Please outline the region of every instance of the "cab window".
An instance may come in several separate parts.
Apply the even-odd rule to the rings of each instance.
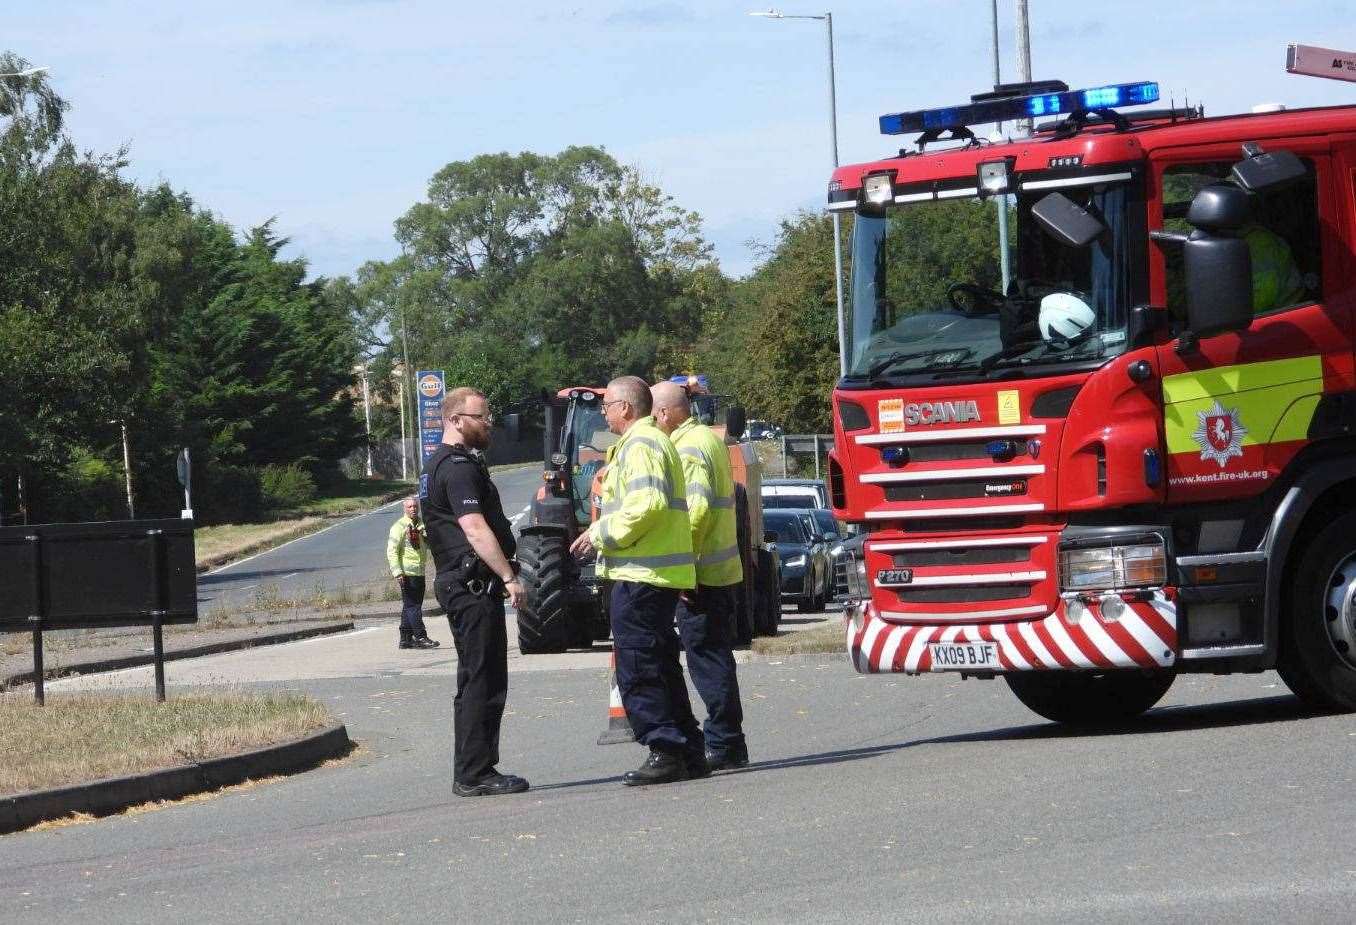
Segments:
[[[1316,176],[1312,162],[1305,161],[1309,173],[1301,183],[1274,192],[1253,197],[1253,215],[1240,232],[1249,245],[1253,268],[1253,315],[1263,315],[1318,301],[1321,297],[1320,240]],[[1163,175],[1163,229],[1186,234],[1192,230],[1184,219],[1194,195],[1205,186],[1229,181],[1233,160],[1170,166]],[[1175,318],[1185,318],[1185,284],[1181,248],[1163,248],[1167,288],[1167,306]]]

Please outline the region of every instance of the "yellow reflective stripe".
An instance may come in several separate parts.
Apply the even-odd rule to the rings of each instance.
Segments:
[[[713,552],[700,554],[696,558],[697,565],[709,565],[727,561],[739,555],[739,549],[737,544]]]
[[[1267,388],[1289,383],[1323,378],[1321,355],[1237,365],[1180,374],[1164,377],[1162,385],[1165,403],[1171,404],[1188,401],[1204,400],[1228,394]]]

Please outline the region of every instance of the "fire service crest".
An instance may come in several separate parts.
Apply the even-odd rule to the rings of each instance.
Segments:
[[[1211,409],[1197,412],[1198,426],[1193,436],[1201,449],[1201,460],[1214,460],[1223,470],[1230,458],[1243,456],[1242,437],[1248,433],[1236,408],[1225,409],[1216,399]]]

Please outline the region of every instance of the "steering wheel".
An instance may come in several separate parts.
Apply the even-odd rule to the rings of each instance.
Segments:
[[[973,312],[988,313],[997,312],[1007,299],[1001,293],[969,283],[954,283],[947,288],[946,297],[952,308],[963,314],[969,314]],[[962,294],[969,297],[966,301],[959,300],[957,296]]]

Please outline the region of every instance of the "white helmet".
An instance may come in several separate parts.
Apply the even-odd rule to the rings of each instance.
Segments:
[[[1046,342],[1066,342],[1075,340],[1095,324],[1096,319],[1095,312],[1089,304],[1074,294],[1066,292],[1055,292],[1041,298],[1038,319],[1038,325],[1041,336]]]

